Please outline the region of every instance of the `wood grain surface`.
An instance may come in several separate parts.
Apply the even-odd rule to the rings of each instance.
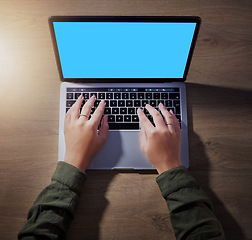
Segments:
[[[194,15],[202,17],[202,23],[187,81],[188,117],[190,157],[190,171],[212,199],[215,211],[223,226],[226,234],[226,239],[252,239],[252,193],[251,188],[252,126],[252,26],[252,2],[248,0],[175,1],[165,0],[74,0],[70,1],[0,0],[0,160],[0,239],[16,239],[17,234],[24,224],[28,210],[39,193],[49,183],[57,163],[59,99],[60,82],[53,51],[47,20],[50,15],[166,15],[168,16]],[[152,172],[134,172],[90,171],[75,218],[69,230],[68,239],[175,239],[169,218],[168,210],[155,181],[157,174]]]

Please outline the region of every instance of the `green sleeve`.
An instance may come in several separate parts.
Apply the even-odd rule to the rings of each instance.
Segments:
[[[37,198],[28,213],[27,221],[23,228],[18,235],[18,240],[59,239],[61,240],[66,238],[66,232],[73,218],[74,213],[77,207],[82,187],[86,179],[86,174],[77,168],[65,162],[58,162],[57,167],[51,179],[51,184],[42,191]]]
[[[210,200],[204,192],[197,184],[194,178],[193,178],[185,167],[178,167],[167,171],[158,176],[156,180],[163,196],[167,203],[170,214],[171,223],[173,227],[176,239],[188,239],[186,240],[202,239],[221,240],[225,239],[222,227],[220,223],[214,214],[211,202]]]

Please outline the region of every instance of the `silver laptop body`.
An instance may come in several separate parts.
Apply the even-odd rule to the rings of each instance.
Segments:
[[[76,17],[60,16],[49,17],[49,22],[55,53],[56,59],[61,79],[60,96],[59,129],[58,161],[63,161],[65,155],[64,122],[67,106],[66,96],[68,89],[75,89],[80,92],[84,89],[94,88],[115,89],[129,89],[129,91],[136,89],[153,89],[157,91],[163,91],[174,88],[179,89],[180,99],[180,111],[182,139],[181,150],[181,161],[183,166],[189,167],[188,137],[187,116],[186,90],[185,81],[188,71],[201,20],[199,17],[109,17],[88,17],[80,16]],[[149,78],[143,77],[139,77],[129,76],[120,78],[116,76],[108,77],[107,75],[103,78],[95,74],[94,77],[86,76],[77,76],[71,77],[71,70],[68,75],[64,73],[64,68],[60,54],[63,50],[59,50],[60,43],[58,41],[59,35],[55,28],[54,23],[64,23],[78,24],[87,23],[115,23],[117,24],[124,23],[136,24],[148,24],[152,23],[159,24],[167,24],[172,23],[175,28],[177,22],[179,27],[183,24],[195,24],[191,39],[183,74],[180,78],[168,77]],[[155,169],[145,155],[140,146],[139,129],[135,129],[125,130],[120,129],[118,130],[110,130],[105,144],[102,148],[90,163],[88,169]],[[63,47],[68,48],[67,42]],[[59,31],[66,31],[64,27]]]

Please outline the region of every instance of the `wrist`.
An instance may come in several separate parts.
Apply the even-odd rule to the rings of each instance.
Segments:
[[[168,163],[170,164],[166,164],[156,167],[156,168],[160,176],[163,172],[176,168],[177,167],[183,166],[180,164],[182,163],[172,163],[174,164]]]
[[[86,169],[88,166],[89,160],[87,159],[82,158],[75,156],[70,156],[66,154],[64,159],[64,163],[65,162],[74,166],[83,171],[86,171]]]

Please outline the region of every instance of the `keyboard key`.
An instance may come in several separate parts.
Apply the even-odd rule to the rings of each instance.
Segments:
[[[139,128],[139,123],[109,123],[109,129],[112,130],[122,129],[125,130],[138,130]]]
[[[134,100],[134,107],[140,107],[141,105],[140,104],[140,100]]]
[[[105,99],[105,93],[98,93],[98,99]]]
[[[113,93],[106,93],[106,99],[113,99]]]
[[[104,114],[111,114],[111,108],[109,108],[105,107],[104,112]]]
[[[142,107],[146,107],[144,106],[150,102],[147,100],[142,100]]]
[[[173,104],[173,106],[176,107],[180,107],[180,101],[175,101],[174,99]]]
[[[75,93],[75,99],[79,99],[77,98],[82,94],[80,93]]]
[[[180,94],[178,93],[169,93],[169,99],[180,99]]]
[[[150,100],[150,104],[152,107],[156,107],[156,100]]]
[[[101,101],[102,100],[96,100],[94,104],[94,107],[98,107],[98,106]]]
[[[121,99],[121,93],[116,93],[118,92],[114,93],[114,99]]]
[[[112,114],[119,114],[119,108],[112,108]]]
[[[136,93],[130,93],[130,99],[136,99]]]
[[[139,120],[138,115],[132,115],[132,122],[139,122]]]
[[[168,99],[168,93],[161,93],[161,99]]]
[[[67,93],[66,96],[67,99],[73,99],[73,93]]]
[[[180,101],[173,101],[173,105],[175,108],[175,114],[180,114]]]
[[[148,110],[145,108],[143,110],[145,114],[149,114]]]
[[[133,105],[133,101],[131,100],[126,100],[126,107],[132,107]]]
[[[120,114],[127,114],[127,108],[120,108]]]
[[[122,93],[122,99],[129,99],[129,93]]]
[[[109,101],[110,100],[105,100],[105,104],[107,104],[104,106],[109,107],[110,106]]]
[[[129,115],[124,115],[124,122],[131,122],[131,116]]]
[[[116,122],[123,122],[123,116],[121,115],[116,115]]]
[[[172,107],[172,101],[170,100],[165,100],[165,107]]]
[[[138,93],[138,99],[144,99],[144,93]]]
[[[93,108],[92,106],[90,114],[93,114],[95,110],[94,106]]]
[[[66,113],[67,113],[70,108],[66,108]]]
[[[118,100],[118,107],[125,107],[125,100]]]
[[[83,93],[83,96],[85,100],[88,100],[89,98],[89,93]]]
[[[69,108],[76,102],[73,100],[69,100],[67,101],[66,102],[66,107],[70,107]]]
[[[130,115],[135,114],[135,108],[128,108],[128,114],[132,114]]]
[[[152,99],[152,93],[148,93],[150,92],[146,93],[146,99]]]
[[[160,93],[153,93],[153,98],[156,99],[160,99]]]
[[[115,116],[113,115],[108,115],[108,122],[115,122]]]
[[[110,107],[117,107],[117,101],[113,100],[111,100],[110,103]]]

